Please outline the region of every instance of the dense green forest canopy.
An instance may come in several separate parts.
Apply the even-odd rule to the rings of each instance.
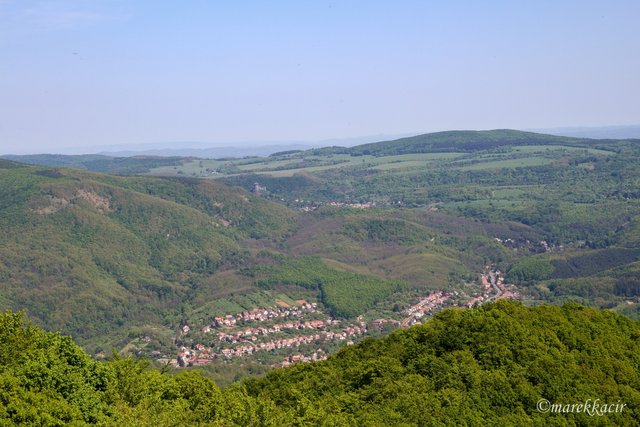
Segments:
[[[3,423],[29,425],[98,425],[165,426],[182,424],[259,426],[314,425],[366,426],[390,425],[636,425],[640,415],[640,323],[614,313],[587,308],[574,304],[528,308],[519,303],[502,302],[475,309],[443,311],[428,323],[345,348],[327,361],[275,370],[264,377],[221,389],[212,381],[192,371],[175,374],[150,368],[145,361],[116,357],[106,363],[93,360],[69,338],[31,326],[19,312],[0,315],[0,419]],[[549,413],[537,410],[540,399],[559,404],[579,404],[588,400],[625,406],[620,410],[598,416],[583,412]]]

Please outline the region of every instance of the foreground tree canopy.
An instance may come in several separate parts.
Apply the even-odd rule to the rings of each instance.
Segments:
[[[0,424],[47,425],[174,425],[190,423],[200,425],[590,425],[636,425],[640,415],[640,323],[607,311],[598,311],[573,304],[529,308],[514,302],[500,302],[469,310],[445,310],[427,324],[394,333],[383,339],[368,339],[358,345],[348,347],[326,361],[271,371],[266,377],[221,389],[211,380],[191,370],[174,375],[150,368],[145,361],[117,357],[107,363],[94,360],[68,338],[31,326],[19,312],[0,315]],[[600,416],[586,413],[542,413],[535,408],[541,398],[557,404],[573,404],[598,399],[603,403],[625,403],[624,410]]]

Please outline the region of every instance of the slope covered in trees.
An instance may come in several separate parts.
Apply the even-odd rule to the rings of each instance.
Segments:
[[[505,146],[532,145],[558,145],[593,146],[604,141],[566,137],[505,129],[486,131],[449,131],[432,133],[414,136],[391,141],[386,141],[361,145],[348,149],[348,153],[354,155],[364,155],[368,154],[382,156],[416,153],[445,152],[471,152],[497,148]]]
[[[0,164],[0,263],[0,302],[4,308],[25,309],[50,330],[63,330],[82,340],[102,340],[109,350],[109,340],[116,334],[126,334],[126,329],[131,325],[161,324],[179,316],[181,306],[193,296],[194,291],[207,284],[210,275],[222,268],[242,262],[248,250],[240,243],[248,238],[278,239],[290,230],[294,214],[286,208],[217,182],[133,177],[125,178],[71,170],[22,166],[8,162]]]
[[[267,376],[220,390],[212,381],[191,371],[173,375],[148,368],[144,362],[119,358],[106,362],[95,362],[69,339],[24,324],[21,315],[9,312],[0,316],[0,419],[5,423],[52,425],[99,423],[106,425],[147,425],[164,426],[191,423],[202,425],[526,425],[636,425],[640,415],[640,323],[619,315],[571,304],[560,307],[542,306],[531,309],[514,302],[500,302],[469,310],[445,310],[428,323],[345,348],[327,361],[271,371]],[[600,415],[583,412],[549,413],[537,410],[540,399],[558,404],[580,404],[588,400],[625,406],[620,410]]]
[[[328,267],[319,259],[311,257],[301,257],[294,260],[285,260],[278,266],[261,267],[251,274],[258,276],[257,284],[262,287],[269,288],[277,284],[294,285],[318,291],[320,295],[320,299],[332,314],[337,317],[355,317],[361,314],[374,305],[381,302],[392,293],[401,289],[403,285],[374,276],[336,270]]]
[[[151,169],[159,167],[180,165],[185,159],[181,157],[134,156],[130,157],[116,157],[97,154],[75,155],[38,154],[36,155],[6,155],[1,157],[8,160],[34,165],[57,167],[66,167],[91,171],[117,174],[122,175],[128,175],[139,174],[147,172]]]

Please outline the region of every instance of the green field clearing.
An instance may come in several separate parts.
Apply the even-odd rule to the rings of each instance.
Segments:
[[[423,153],[419,154],[411,154],[391,156],[376,157],[372,156],[318,156],[317,159],[332,160],[345,160],[343,163],[319,166],[313,166],[301,168],[275,171],[264,171],[255,173],[265,173],[275,177],[288,177],[292,176],[296,173],[304,171],[310,173],[351,166],[364,166],[379,170],[398,170],[416,168],[434,164],[439,160],[447,160],[456,158],[464,155],[464,153]]]
[[[526,167],[541,166],[549,164],[556,160],[539,156],[532,156],[532,157],[513,159],[509,159],[485,162],[461,167],[458,169],[465,170],[481,170],[494,169],[509,168]]]
[[[497,188],[493,189],[491,194],[493,199],[504,200],[519,200],[523,198],[530,198],[532,194],[537,194],[543,189],[539,186],[527,186],[523,187],[515,187]]]
[[[406,169],[410,169],[430,166],[434,161],[427,161],[415,160],[413,161],[405,161],[389,163],[380,164],[373,167],[372,169],[389,171],[393,170]]]
[[[448,202],[444,204],[444,206],[462,208],[474,207],[483,211],[490,211],[499,209],[506,211],[521,211],[530,208],[534,205],[534,202],[528,200],[526,198],[519,200],[509,200],[505,199],[491,200],[474,200],[466,201]]]
[[[192,161],[188,161],[179,166],[164,166],[152,169],[148,174],[155,176],[181,176],[179,175],[193,176],[194,173],[199,176],[210,173],[206,169],[215,170],[228,163],[227,161],[215,160],[194,160]]]
[[[296,174],[301,172],[305,172],[309,173],[345,167],[349,166],[351,164],[344,162],[346,163],[335,164],[331,165],[317,166],[306,167],[302,168],[281,170],[273,171],[256,171],[255,174],[266,174],[275,177],[290,177]]]
[[[331,268],[341,271],[351,272],[364,275],[371,274],[371,269],[365,266],[354,265],[348,264],[332,259],[326,258],[322,258],[322,260],[325,264]]]
[[[271,159],[267,158],[252,158],[225,160],[190,160],[179,166],[161,166],[153,169],[147,174],[157,176],[191,176],[216,178],[235,175],[242,173],[268,174],[274,177],[289,177],[300,172],[305,172],[309,173],[350,166],[363,166],[381,170],[389,170],[421,167],[439,160],[447,160],[456,158],[464,155],[464,153],[429,153],[409,154],[377,157],[369,155],[359,156],[352,156],[348,154],[336,154],[319,156],[311,155],[296,157]],[[239,172],[231,173],[215,173],[222,168],[235,168]],[[314,166],[295,167],[304,161],[319,164]],[[286,169],[276,170],[282,168]]]
[[[238,165],[238,169],[249,172],[262,170],[273,169],[286,166],[296,164],[301,160],[293,158],[293,159],[271,161],[267,160],[260,162]],[[235,164],[232,162],[227,162],[227,164]]]
[[[406,170],[413,170],[430,166],[438,166],[440,162],[450,160],[469,155],[464,153],[444,152],[446,153],[426,153],[408,154],[378,157],[369,155],[359,156],[352,156],[347,154],[318,156],[304,156],[270,160],[266,158],[251,158],[227,160],[194,160],[186,162],[180,166],[165,166],[152,169],[148,174],[159,176],[191,176],[217,178],[236,175],[240,173],[248,173],[265,174],[275,177],[290,177],[300,172],[311,173],[352,166],[362,166],[383,171],[393,171],[397,173],[402,173]],[[462,170],[478,170],[538,166],[548,164],[554,160],[540,156],[534,156],[516,159],[508,159],[513,153],[526,154],[557,152],[561,150],[579,151],[587,149],[565,146],[523,146],[511,148],[511,152],[482,154],[473,157],[479,160],[487,160],[486,162],[459,167]],[[222,168],[236,168],[237,173],[215,173]],[[320,163],[316,166],[294,167],[304,161]],[[594,149],[588,149],[591,154],[612,154],[607,151]]]
[[[282,302],[291,306],[293,306],[297,305],[297,304],[296,300],[295,300],[289,296],[283,293],[280,293],[276,295],[276,300]]]
[[[382,164],[403,161],[428,161],[446,159],[451,159],[466,155],[465,153],[449,152],[444,152],[442,153],[422,153],[408,154],[389,156],[374,157],[370,156],[361,156],[367,158],[371,158],[370,162],[373,163]]]
[[[434,253],[418,253],[416,254],[406,254],[389,257],[380,263],[380,267],[385,271],[387,271],[390,278],[397,279],[405,281],[415,287],[431,289],[443,289],[447,287],[449,280],[449,273],[454,272],[468,274],[469,270],[458,260]]]
[[[379,170],[392,170],[407,169],[423,167],[430,165],[434,165],[438,163],[438,161],[454,159],[466,154],[463,153],[420,153],[418,154],[411,154],[391,156],[379,157],[374,158],[368,163],[373,165],[372,168]]]
[[[208,303],[201,306],[191,312],[190,317],[194,319],[206,319],[210,317],[235,313],[256,308],[275,306],[278,299],[283,299],[283,295],[274,296],[272,292],[265,290],[261,290],[240,295],[236,295],[225,298],[221,298],[213,300]],[[292,299],[288,299],[284,301],[290,303]]]
[[[586,151],[590,154],[597,155],[611,155],[616,153],[614,152],[605,150],[588,148],[568,146],[558,145],[526,145],[522,146],[512,147],[512,152],[527,153],[544,153],[546,152],[563,150],[570,151]]]

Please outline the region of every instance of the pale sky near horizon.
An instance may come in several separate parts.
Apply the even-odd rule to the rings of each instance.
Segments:
[[[383,134],[419,133],[454,129],[541,128],[640,124],[640,1],[482,1],[426,0],[295,1],[5,0],[0,0],[0,153],[52,152],[67,147],[161,143],[185,141],[227,145],[240,141],[309,141]]]

